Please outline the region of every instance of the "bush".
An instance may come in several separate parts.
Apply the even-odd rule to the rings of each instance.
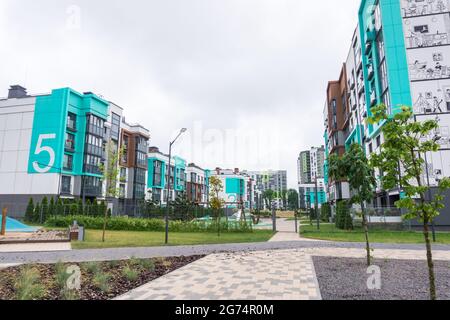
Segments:
[[[353,220],[350,213],[349,207],[346,201],[340,201],[337,203],[336,214],[336,226],[338,229],[347,230],[352,230],[353,228]]]
[[[28,222],[34,222],[34,209],[35,209],[34,205],[33,198],[30,198],[26,209],[25,216],[25,221]]]
[[[139,276],[139,275],[138,271],[134,269],[130,266],[126,266],[122,271],[122,274],[128,281],[133,282],[137,280]]]
[[[331,213],[331,208],[330,204],[326,203],[323,203],[321,209],[321,220],[324,222],[328,222],[330,221]]]
[[[47,197],[44,197],[41,203],[42,219],[43,222],[45,222],[49,214],[49,210],[48,199]]]
[[[116,231],[142,231],[165,232],[165,223],[163,219],[149,219],[120,217],[112,217],[107,220],[107,230]],[[48,227],[61,228],[66,228],[72,225],[73,221],[77,221],[79,225],[83,225],[86,229],[97,230],[103,230],[104,218],[102,217],[75,216],[59,216],[51,217],[47,220],[46,225]],[[195,221],[175,221],[169,221],[169,230],[172,232],[217,232],[218,228],[217,222]],[[240,221],[227,223],[225,220],[220,223],[220,228],[222,232],[250,232],[253,230],[251,222],[246,223]]]

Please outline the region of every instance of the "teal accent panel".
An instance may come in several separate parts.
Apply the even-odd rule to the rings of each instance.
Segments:
[[[164,189],[166,185],[166,178],[165,180],[166,172],[166,162],[156,158],[149,158],[148,161],[148,169],[147,173],[148,177],[147,182],[147,187],[149,188]],[[153,179],[154,175],[154,169],[156,160],[162,162],[161,175],[161,184],[159,185],[155,185],[155,183]]]
[[[348,150],[351,146],[351,145],[356,143],[360,145],[362,145],[362,140],[361,133],[363,129],[361,125],[357,125],[354,129],[349,135],[345,143],[346,150]]]
[[[186,169],[186,160],[183,159],[177,156],[174,157],[175,165],[175,176],[174,174],[175,185],[174,187],[176,191],[183,191],[185,190],[185,186],[182,182],[182,175],[185,175]]]
[[[327,200],[326,193],[323,191],[317,193],[318,200],[318,204],[321,205],[327,202]],[[315,203],[315,192],[310,192],[309,195],[310,202],[313,206]]]
[[[391,114],[399,113],[401,105],[412,105],[406,48],[404,41],[403,26],[403,22],[399,0],[362,0],[359,12],[359,18],[360,36],[362,40],[362,55],[367,111],[369,117],[372,115],[371,110],[371,92],[375,91],[377,104],[382,103],[382,99],[381,76],[378,69],[380,62],[380,58],[378,51],[374,26],[374,16],[372,12],[375,8],[375,3],[379,2],[381,15],[381,22],[384,42],[384,46],[390,102],[389,106]],[[369,139],[378,134],[384,123],[368,125]],[[369,76],[369,66],[373,66],[374,75],[372,80]],[[366,45],[370,45],[370,49],[366,50]]]
[[[85,174],[83,171],[84,153],[87,121],[87,114],[91,113],[105,120],[108,118],[109,103],[93,94],[81,94],[69,88],[54,89],[50,95],[37,97],[36,101],[31,144],[28,168],[28,173],[47,173],[64,172],[65,174],[80,175],[87,175],[101,177],[100,175]],[[64,147],[67,133],[73,134],[75,141],[75,151],[66,154],[73,155],[73,168],[71,172],[63,170]],[[67,130],[67,117],[69,112],[76,116],[76,126],[74,131]]]
[[[68,90],[65,89],[53,90],[52,95],[46,96],[41,96],[36,98],[34,117],[28,168],[28,173],[33,174],[40,174],[61,172],[62,163],[64,152],[64,145],[66,121],[68,94]]]
[[[245,191],[244,180],[239,178],[226,178],[226,184],[225,189],[227,194],[235,194],[243,196],[245,193]]]

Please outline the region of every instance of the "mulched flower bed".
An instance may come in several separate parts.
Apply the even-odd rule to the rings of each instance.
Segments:
[[[71,290],[69,295],[65,295],[57,280],[57,265],[51,264],[44,264],[24,265],[0,270],[0,300],[13,300],[20,299],[19,294],[19,282],[23,285],[24,273],[31,269],[37,277],[34,282],[36,286],[41,286],[41,293],[31,298],[22,298],[26,300],[65,300],[69,299],[82,300],[106,300],[115,298],[160,277],[195,261],[204,256],[191,256],[189,257],[181,257],[146,259],[134,259],[119,261],[92,263],[64,263],[64,268],[71,266],[78,266],[81,271],[81,290]],[[133,273],[134,277],[127,277],[127,273]],[[26,292],[30,291],[28,287],[21,291]],[[100,278],[107,279],[106,281],[99,281]]]

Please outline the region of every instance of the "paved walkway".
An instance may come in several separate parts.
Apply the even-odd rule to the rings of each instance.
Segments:
[[[279,251],[270,251],[226,254],[226,253],[210,255],[147,284],[118,298],[118,300],[317,300],[321,299],[320,292],[311,256],[300,252],[294,253],[290,250],[281,250]]]
[[[358,258],[365,258],[366,253],[364,249],[352,248],[309,248],[285,250],[213,254],[175,271],[117,298],[119,300],[246,300],[315,300],[322,299],[316,276],[312,256],[320,256]],[[425,250],[379,249],[372,252],[374,257],[380,259],[426,260]],[[434,251],[434,260],[450,261],[450,251]]]
[[[63,242],[61,243],[38,243],[30,244],[32,243],[14,244],[0,244],[0,253],[28,252],[35,253],[41,252],[62,251],[66,251],[71,250],[71,242]]]

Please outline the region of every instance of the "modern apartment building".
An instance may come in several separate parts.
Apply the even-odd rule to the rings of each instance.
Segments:
[[[189,200],[195,203],[206,207],[209,202],[209,181],[210,171],[202,168],[192,163],[187,166],[186,171],[186,184],[187,196]]]
[[[309,150],[303,151],[300,154],[298,161],[298,173],[299,179],[298,183],[299,189],[299,207],[302,209],[314,208],[316,203],[316,193],[317,195],[317,203],[319,207],[328,200],[327,199],[325,181],[325,174],[324,170],[325,166],[325,149],[323,146],[318,148],[314,147]],[[317,191],[316,188],[316,179],[317,181]]]
[[[287,191],[287,171],[283,170],[273,171],[272,169],[267,171],[244,171],[244,173],[250,176],[254,180],[256,185],[256,189],[261,195],[269,189],[275,191],[277,195],[280,195],[283,191]],[[279,198],[275,200],[276,207],[280,210],[283,206],[283,201]]]
[[[347,102],[350,108],[340,108],[337,103],[337,126],[339,130],[339,112],[343,116],[344,150],[354,143],[359,143],[364,146],[367,154],[378,152],[384,140],[381,130],[383,123],[372,125],[366,123],[366,119],[371,116],[371,108],[381,103],[386,104],[389,113],[393,115],[400,111],[400,106],[412,106],[416,121],[435,119],[439,121],[440,127],[433,135],[442,147],[438,152],[427,154],[426,159],[429,179],[424,178],[432,186],[436,186],[441,178],[450,176],[450,5],[449,0],[362,0],[358,14],[358,25],[352,39],[351,45],[344,69],[347,75],[339,78],[347,78]],[[384,190],[378,184],[374,206],[392,206],[400,198],[401,186],[392,190]],[[328,151],[332,154],[335,143],[329,129],[334,126],[333,97],[330,102],[330,84],[327,93],[327,107],[325,113]],[[329,180],[328,186],[331,191],[334,183]]]
[[[111,117],[113,113],[120,117],[123,110],[91,92],[81,93],[69,88],[54,89],[50,94],[29,95],[24,87],[16,85],[10,88],[7,98],[0,100],[0,179],[4,182],[0,188],[0,201],[4,203],[26,203],[30,197],[39,201],[44,197],[80,198],[86,200],[103,199],[107,198],[107,184],[104,180],[104,172],[100,169],[107,161],[106,145],[110,143],[115,146],[120,144],[115,133],[122,124]],[[11,215],[20,215],[24,213],[21,209],[20,212],[10,212]]]
[[[167,181],[171,184],[169,199],[169,201],[173,201],[180,195],[186,191],[186,160],[185,160],[177,156],[172,157],[169,167],[169,155],[163,153],[156,147],[150,147],[149,149],[147,161],[148,161],[147,196],[146,194],[147,199],[151,200],[163,206],[167,205]]]
[[[340,73],[339,80],[328,82],[326,95],[327,97],[324,110],[325,138],[327,154],[324,158],[328,159],[329,155],[336,154],[334,155],[342,156],[345,152],[345,142],[346,138],[345,133],[348,132],[349,116],[351,106],[349,106],[348,99],[348,94],[346,65],[344,64]],[[349,184],[345,181],[336,181],[327,177],[328,182],[327,189],[327,198],[332,204],[341,199],[349,199]]]
[[[211,175],[221,179],[224,189],[219,196],[225,201],[227,208],[236,208],[255,209],[257,201],[261,198],[261,192],[257,190],[256,182],[250,175],[250,174],[244,171],[242,172],[237,168],[233,170],[217,168],[215,170],[211,170]]]

